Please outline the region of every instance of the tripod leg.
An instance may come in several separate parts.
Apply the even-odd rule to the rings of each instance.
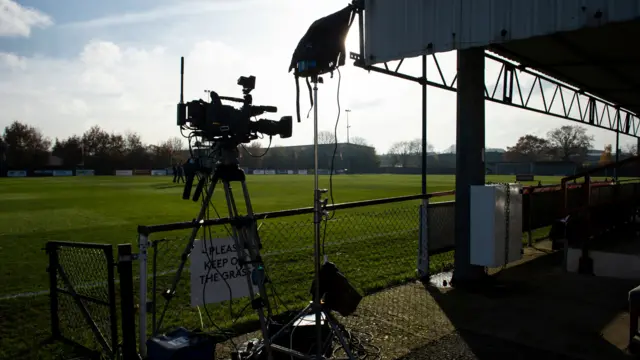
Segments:
[[[328,310],[324,309],[322,311],[324,314],[326,320],[332,329],[345,352],[348,358],[352,360],[356,360],[351,350],[349,345],[345,339],[343,334],[340,328],[337,324],[337,321],[333,315]]]
[[[181,256],[181,261],[178,268],[170,289],[164,294],[167,300],[160,315],[156,329],[159,329],[162,323],[170,302],[170,300],[174,295],[178,285],[187,260],[193,248],[195,239],[196,239],[202,220],[203,220],[214,192],[216,185],[219,179],[216,173],[214,172],[201,207],[198,216],[195,221],[196,225],[194,226],[190,235],[189,240]]]
[[[239,259],[246,259],[245,246],[249,245],[249,251],[250,261],[252,262],[256,259],[251,250],[252,244],[247,242],[247,240],[243,234],[244,228],[238,230],[236,226],[232,226],[232,234],[234,238]],[[231,218],[238,218],[238,213],[233,196],[230,185],[228,181],[223,181],[223,183],[228,210]],[[258,314],[262,332],[263,338],[268,340],[268,332],[266,319],[264,313],[263,307],[260,306],[256,309]],[[253,303],[256,297],[255,295],[251,277],[252,271],[248,271],[246,276],[250,299]],[[266,293],[261,293],[264,286],[262,282],[259,286],[259,290],[262,298],[266,299]],[[271,348],[267,346],[267,354],[269,360],[273,359]],[[249,270],[254,270],[250,268]]]
[[[251,258],[254,259],[260,256],[260,240],[254,215],[246,183],[243,181],[241,184],[248,216],[252,219],[250,226],[244,229],[246,232],[246,239],[249,240],[250,247],[249,249]],[[258,288],[263,298],[267,312],[269,317],[272,317],[272,311],[264,283],[263,281]]]

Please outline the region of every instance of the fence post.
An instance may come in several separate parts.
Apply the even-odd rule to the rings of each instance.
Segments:
[[[58,257],[57,246],[49,241],[46,245],[46,252],[49,258],[49,262],[48,271],[49,275],[50,307],[50,314],[52,338],[55,339],[60,337],[60,333],[58,309],[57,273],[58,265]]]
[[[151,245],[153,249],[153,253],[152,276],[152,297],[151,301],[152,307],[151,312],[152,310],[152,337],[157,335],[156,321],[157,311],[156,304],[157,306],[157,264],[158,246],[157,248],[158,241],[152,241]]]
[[[139,275],[139,340],[139,348],[140,354],[144,359],[146,355],[147,319],[147,260],[148,238],[148,234],[139,234],[139,250],[138,257],[140,274]]]
[[[418,258],[418,275],[421,280],[428,280],[429,274],[429,262],[428,239],[428,226],[427,221],[428,207],[429,201],[427,197],[422,199],[420,207],[420,222]]]
[[[111,329],[111,345],[113,353],[116,354],[118,349],[118,329],[116,297],[115,286],[115,266],[112,246],[105,247],[105,253],[107,265],[109,309]]]
[[[535,188],[531,187],[533,188],[529,188],[528,201],[528,232],[527,230],[528,238],[528,247],[532,247],[533,245],[532,232],[532,215],[533,207],[532,205],[535,191]]]
[[[131,244],[120,244],[118,247],[118,262],[117,262],[120,284],[120,288],[122,327],[122,352],[123,360],[129,360],[138,358],[136,351],[135,317],[134,302],[133,275],[133,263],[132,248]]]

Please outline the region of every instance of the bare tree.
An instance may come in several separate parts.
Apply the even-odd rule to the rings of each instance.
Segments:
[[[369,142],[364,138],[362,137],[355,136],[350,139],[350,143],[352,144],[366,146],[370,146]]]
[[[329,131],[322,131],[318,132],[318,144],[334,144],[336,139],[334,133],[333,133]]]
[[[417,138],[409,142],[410,152],[413,155],[421,155],[422,153],[422,139]],[[430,153],[434,151],[434,146],[431,144],[427,142],[427,153]]]
[[[182,138],[173,136],[175,137],[172,137],[167,140],[167,143],[174,154],[184,149],[184,143]]]
[[[626,144],[622,150],[621,148],[621,154],[623,155],[634,156],[638,155],[638,149],[637,144]]]
[[[587,129],[583,127],[575,125],[573,126],[566,125],[552,130],[547,133],[549,146],[562,161],[569,161],[574,156],[581,157],[583,158],[588,150],[592,145],[594,138],[593,136],[587,135]]]
[[[455,154],[456,152],[456,144],[452,144],[443,151],[444,154]]]
[[[389,155],[391,155],[392,165],[397,166],[406,167],[409,159],[411,155],[411,142],[407,141],[401,141],[393,144],[389,150]]]

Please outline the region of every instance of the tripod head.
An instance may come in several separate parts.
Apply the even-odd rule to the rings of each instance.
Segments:
[[[203,144],[197,142],[193,149],[194,155],[184,166],[184,170],[186,178],[182,198],[187,201],[191,196],[192,185],[197,176],[198,182],[192,198],[194,202],[198,201],[206,183],[220,180],[231,181],[244,181],[245,175],[242,169],[239,168],[238,156],[239,158],[238,142],[231,139],[223,141],[216,141]]]

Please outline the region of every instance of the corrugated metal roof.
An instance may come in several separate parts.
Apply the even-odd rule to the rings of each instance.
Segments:
[[[640,0],[365,0],[365,61],[368,65],[431,53],[442,52],[500,43],[603,25],[610,23],[640,19]]]

